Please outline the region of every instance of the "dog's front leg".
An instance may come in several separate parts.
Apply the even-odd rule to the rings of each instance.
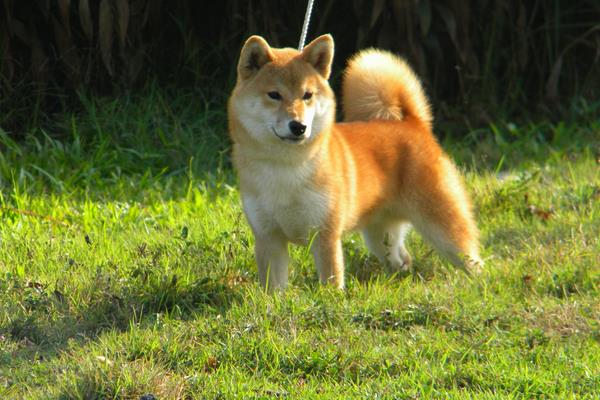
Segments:
[[[331,283],[340,289],[344,289],[344,264],[341,240],[340,235],[327,232],[319,232],[312,244],[312,252],[314,257],[314,261],[319,275],[320,282],[323,284]]]
[[[270,235],[255,235],[255,255],[257,264],[260,282],[263,288],[269,292],[285,289],[288,281],[288,268],[289,260],[287,239],[281,235],[275,234]]]

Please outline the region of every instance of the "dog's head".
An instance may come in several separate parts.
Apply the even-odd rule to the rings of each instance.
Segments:
[[[279,143],[287,145],[311,143],[335,118],[335,101],[333,93],[327,81],[330,75],[333,56],[333,38],[329,35],[323,35],[311,42],[301,52],[290,48],[279,49],[273,48],[260,36],[252,36],[246,41],[241,51],[237,69],[237,83],[229,102],[229,118],[242,126],[244,132],[260,143],[268,144]]]

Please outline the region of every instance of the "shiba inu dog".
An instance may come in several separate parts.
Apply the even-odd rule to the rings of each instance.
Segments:
[[[244,211],[255,237],[255,254],[261,284],[269,290],[285,288],[288,280],[288,243],[306,245],[310,243],[320,281],[344,288],[344,264],[341,239],[344,232],[359,228],[371,253],[395,269],[406,270],[411,264],[411,258],[403,243],[411,225],[454,264],[473,271],[480,268],[478,233],[472,214],[470,201],[456,168],[440,147],[432,133],[432,117],[429,104],[418,78],[403,60],[387,52],[367,49],[353,57],[344,73],[342,102],[345,122],[335,123],[336,101],[328,82],[335,46],[331,35],[322,35],[301,50],[273,48],[260,36],[251,36],[242,48],[237,69],[237,82],[228,103],[229,132],[233,142],[233,159],[239,178]]]

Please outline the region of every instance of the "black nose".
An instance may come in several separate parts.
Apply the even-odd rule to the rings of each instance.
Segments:
[[[293,120],[289,122],[289,128],[293,135],[298,136],[300,136],[304,134],[306,130],[306,125],[302,124],[302,123],[295,120]]]

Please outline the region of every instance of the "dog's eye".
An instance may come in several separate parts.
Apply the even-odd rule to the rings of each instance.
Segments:
[[[313,94],[312,92],[307,91],[303,96],[303,100],[308,100],[312,98]]]
[[[281,100],[282,98],[281,94],[279,92],[275,91],[271,91],[266,94],[272,99],[277,100]]]

